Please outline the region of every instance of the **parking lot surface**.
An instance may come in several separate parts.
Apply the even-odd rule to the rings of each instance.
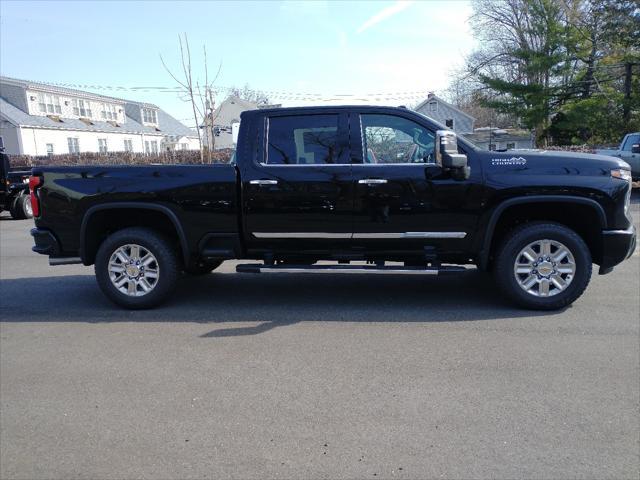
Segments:
[[[585,295],[564,311],[546,313],[518,310],[499,297],[489,276],[473,271],[455,277],[375,276],[235,274],[233,261],[207,277],[184,279],[170,302],[155,311],[124,311],[109,303],[98,290],[91,268],[79,266],[48,267],[47,258],[31,253],[30,221],[11,221],[4,213],[0,219],[0,479],[83,478],[638,478],[640,474],[640,258],[637,253],[607,276],[594,275]],[[638,221],[638,195],[632,208]]]

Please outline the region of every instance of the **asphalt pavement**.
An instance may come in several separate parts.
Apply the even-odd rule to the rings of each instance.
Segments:
[[[48,267],[47,258],[31,253],[30,221],[12,221],[2,213],[0,227],[0,479],[147,478],[236,478],[240,479],[303,478],[636,478],[640,477],[640,258],[637,253],[607,276],[594,275],[585,295],[564,311],[545,313],[518,310],[498,296],[490,276],[474,271],[451,277],[235,274],[233,261],[225,263],[219,272],[201,278],[184,278],[171,301],[157,310],[130,312],[115,307],[99,292],[91,268],[79,266]],[[640,208],[635,194],[633,209],[637,223]]]

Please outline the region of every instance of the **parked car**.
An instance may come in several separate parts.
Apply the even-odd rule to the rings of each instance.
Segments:
[[[596,150],[596,153],[603,155],[608,155],[620,158],[629,164],[631,168],[632,176],[633,180],[640,180],[640,132],[626,134],[617,150]]]
[[[28,185],[28,181],[31,171],[27,169],[25,170],[11,170],[9,156],[0,149],[0,213],[4,210],[8,210],[13,219],[23,219],[32,217],[31,205]]]
[[[573,303],[588,286],[594,262],[603,275],[632,254],[636,238],[629,209],[631,188],[630,165],[612,157],[561,152],[484,152],[427,117],[403,108],[357,106],[266,109],[243,112],[234,164],[154,166],[89,166],[34,168],[30,180],[36,228],[32,230],[35,252],[48,255],[52,265],[71,263],[94,265],[98,284],[109,299],[127,308],[151,308],[167,298],[182,272],[204,275],[229,258],[259,261],[237,265],[237,272],[356,273],[433,275],[463,270],[468,263],[493,273],[501,290],[520,306],[537,309],[558,309]]]

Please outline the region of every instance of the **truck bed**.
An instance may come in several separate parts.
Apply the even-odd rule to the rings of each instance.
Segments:
[[[117,204],[122,207],[121,215],[128,215],[127,211],[138,205],[151,204],[168,212],[182,225],[188,246],[195,250],[199,239],[208,233],[238,234],[238,205],[237,172],[235,166],[223,164],[207,165],[93,166],[63,167],[38,167],[33,169],[33,174],[43,176],[43,183],[38,192],[42,210],[45,214],[35,221],[39,228],[55,227],[55,233],[60,246],[60,254],[76,255],[80,252],[82,224],[91,209],[100,209]]]

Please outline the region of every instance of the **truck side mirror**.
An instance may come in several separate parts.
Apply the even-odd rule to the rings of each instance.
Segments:
[[[469,175],[467,156],[458,152],[457,140],[457,136],[454,132],[447,130],[438,130],[436,133],[436,146],[435,155],[437,164],[446,170],[451,170],[454,178],[459,179],[467,179]]]
[[[638,153],[640,153],[640,144],[633,144],[631,148],[631,152],[635,154]]]

